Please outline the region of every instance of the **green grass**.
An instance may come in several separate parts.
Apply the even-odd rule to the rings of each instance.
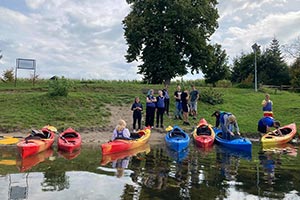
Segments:
[[[39,80],[34,86],[28,81],[18,81],[16,88],[13,83],[0,83],[0,106],[1,110],[0,121],[0,131],[8,132],[11,131],[21,131],[25,129],[42,127],[46,124],[51,124],[62,130],[70,126],[77,129],[95,129],[105,127],[108,123],[108,118],[110,114],[109,106],[128,106],[128,112],[131,113],[130,106],[133,101],[135,96],[139,96],[145,108],[146,93],[148,89],[152,88],[156,91],[163,88],[163,85],[154,85],[142,84],[136,81],[84,81],[74,80],[72,89],[69,93],[68,97],[58,97],[52,98],[47,95],[48,85],[46,80]],[[214,124],[215,119],[210,115],[217,109],[231,112],[237,116],[239,126],[242,133],[252,134],[256,134],[257,122],[262,116],[261,102],[266,94],[262,91],[256,92],[252,89],[224,88],[216,88],[214,89],[223,94],[224,104],[212,105],[201,102],[198,103],[198,118],[203,117],[210,123]],[[275,118],[280,121],[282,125],[288,124],[293,122],[300,123],[300,117],[299,94],[285,91],[268,90],[271,96]],[[169,87],[169,91],[171,99],[170,112],[172,115],[175,108],[173,94],[176,87],[176,83],[172,83]],[[165,117],[165,126],[172,125],[178,125],[182,126],[182,122]],[[192,126],[196,126],[198,121],[190,119]],[[197,86],[197,82],[194,82],[200,92],[204,87]],[[188,87],[189,83],[184,85]]]

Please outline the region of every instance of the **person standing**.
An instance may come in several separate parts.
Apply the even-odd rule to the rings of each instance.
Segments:
[[[162,128],[164,128],[163,121],[163,117],[165,109],[165,96],[164,98],[163,93],[160,89],[158,92],[158,93],[156,105],[157,110],[156,113],[156,128],[158,128],[159,126],[159,120],[160,122],[160,127]]]
[[[232,114],[228,112],[222,112],[220,115],[220,123],[222,131],[222,138],[225,139],[230,140],[230,136],[234,136],[235,135],[233,131],[233,128],[238,136],[239,135],[240,135],[238,124],[235,116]]]
[[[163,90],[162,90],[164,98],[165,108],[165,112],[167,115],[168,117],[169,115],[169,109],[170,99],[168,89],[168,84],[165,84],[165,86]]]
[[[189,121],[188,120],[188,116],[189,110],[188,105],[189,93],[186,89],[181,95],[182,110],[183,112],[183,124],[186,125],[190,125]]]
[[[270,99],[270,95],[268,93],[267,95],[266,93],[265,98],[262,102],[263,117],[264,116],[268,116],[273,117],[273,111],[272,109],[273,103]]]
[[[182,120],[182,110],[181,95],[182,93],[180,85],[177,85],[177,88],[175,92],[174,91],[175,105],[175,111],[174,116],[175,114],[175,119],[179,119]]]
[[[190,110],[191,114],[193,117],[193,119],[196,119],[197,113],[197,102],[199,98],[199,92],[200,91],[196,90],[195,85],[191,85],[192,91],[190,93]]]
[[[131,109],[133,112],[133,132],[136,132],[136,121],[138,124],[138,130],[141,130],[141,125],[142,113],[143,107],[141,102],[140,101],[139,97],[135,97],[135,100],[131,107]]]
[[[156,107],[156,101],[157,101],[155,97],[153,96],[154,94],[154,90],[152,89],[150,89],[147,94],[146,101],[146,116],[145,125],[146,127],[149,126],[152,128],[153,128],[154,124],[155,111]]]

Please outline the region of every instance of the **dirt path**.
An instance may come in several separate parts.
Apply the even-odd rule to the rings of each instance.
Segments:
[[[110,140],[112,133],[113,130],[118,122],[119,118],[125,120],[130,131],[132,131],[132,124],[133,122],[132,117],[132,113],[130,110],[130,105],[126,105],[128,106],[114,106],[110,108],[111,113],[109,126],[102,131],[86,131],[82,133],[83,144],[100,144]],[[163,142],[164,141],[164,137],[163,130],[160,130],[152,129],[150,141],[148,141],[152,144],[158,144]],[[144,121],[142,121],[142,126],[144,123]]]

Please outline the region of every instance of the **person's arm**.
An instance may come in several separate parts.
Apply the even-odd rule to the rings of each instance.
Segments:
[[[130,138],[131,134],[130,136],[130,132],[128,128],[125,128],[123,131],[123,136],[126,138]]]
[[[235,129],[237,134],[240,135],[238,124],[236,121],[234,124]]]
[[[117,137],[117,133],[116,129],[114,129],[113,134],[111,139],[112,141]]]
[[[132,111],[136,110],[136,108],[135,104],[136,103],[132,104],[131,109]]]

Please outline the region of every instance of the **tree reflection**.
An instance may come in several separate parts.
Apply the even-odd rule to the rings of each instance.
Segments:
[[[70,187],[69,178],[70,177],[65,174],[65,171],[55,171],[49,170],[45,172],[44,173],[44,180],[41,184],[42,188],[42,191],[60,191],[66,189],[67,189]]]

